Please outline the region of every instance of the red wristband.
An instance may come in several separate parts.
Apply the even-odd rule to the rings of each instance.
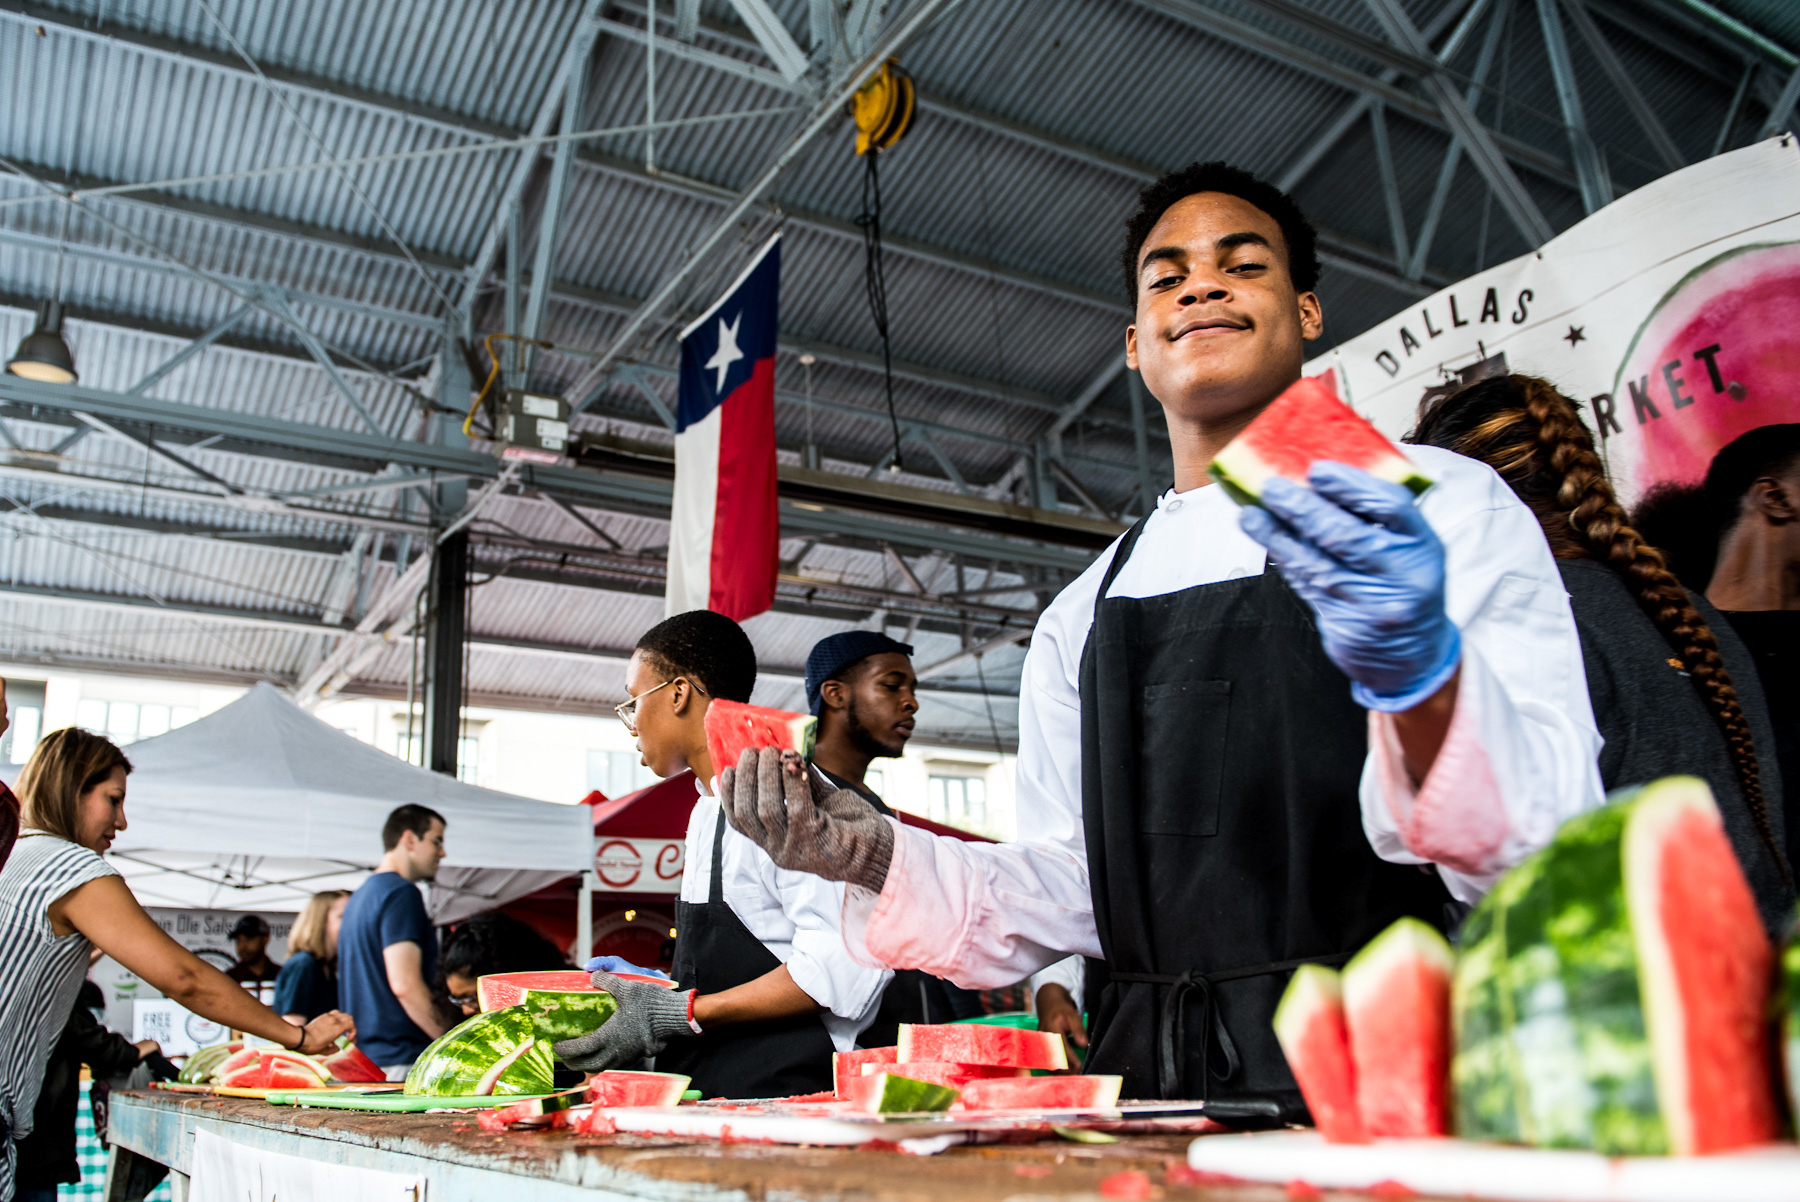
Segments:
[[[689,990],[687,994],[686,1017],[689,1026],[696,1035],[702,1033],[702,1029],[695,1019],[694,1014],[697,990]]]

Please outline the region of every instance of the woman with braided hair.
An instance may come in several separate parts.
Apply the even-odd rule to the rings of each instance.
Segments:
[[[1598,767],[1608,790],[1679,773],[1701,777],[1710,785],[1769,932],[1778,935],[1793,915],[1796,891],[1786,855],[1779,771],[1772,754],[1759,758],[1757,748],[1773,748],[1773,734],[1757,674],[1741,641],[1710,603],[1682,587],[1658,550],[1642,540],[1616,496],[1575,402],[1538,377],[1514,374],[1491,377],[1424,406],[1410,441],[1452,450],[1492,466],[1539,519],[1568,591],[1580,639],[1594,715],[1604,741]]]

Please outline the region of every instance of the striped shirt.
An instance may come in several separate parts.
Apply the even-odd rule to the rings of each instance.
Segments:
[[[23,831],[0,875],[0,1129],[11,1129],[0,1160],[0,1198],[12,1197],[14,1153],[12,1142],[30,1134],[37,1098],[51,1053],[67,1021],[88,966],[89,939],[80,933],[55,936],[48,917],[49,906],[82,884],[117,872],[98,854],[74,843],[41,832]]]

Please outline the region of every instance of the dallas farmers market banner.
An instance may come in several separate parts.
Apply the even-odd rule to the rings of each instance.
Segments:
[[[1334,370],[1341,395],[1396,439],[1412,427],[1422,398],[1488,359],[1488,368],[1542,376],[1582,403],[1622,496],[1630,503],[1654,482],[1698,482],[1716,451],[1744,431],[1767,424],[1800,421],[1800,148],[1788,134],[1677,171],[1620,199],[1530,253],[1450,286],[1306,365],[1308,375]]]

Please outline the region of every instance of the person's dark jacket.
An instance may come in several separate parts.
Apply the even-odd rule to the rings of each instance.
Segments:
[[[0,869],[5,866],[17,837],[19,828],[20,806],[14,794],[4,783],[0,781]]]
[[[1795,892],[1783,880],[1779,863],[1762,844],[1740,786],[1738,773],[1722,730],[1672,648],[1640,605],[1627,580],[1607,565],[1591,560],[1558,560],[1581,642],[1594,717],[1604,743],[1598,760],[1603,784],[1608,791],[1679,774],[1698,776],[1710,787],[1767,929],[1773,937],[1780,937],[1794,914]],[[1700,595],[1688,594],[1714,633],[1758,751],[1760,781],[1772,837],[1778,849],[1786,844],[1782,781],[1770,719],[1756,668],[1746,648],[1723,616]]]
[[[278,1015],[299,1014],[308,1022],[322,1014],[338,1008],[337,983],[335,964],[319,959],[309,952],[294,952],[282,965],[276,979],[274,1002],[272,1007]]]
[[[1773,752],[1766,743],[1758,742],[1758,751],[1765,761],[1772,756],[1780,761],[1783,774],[1784,810],[1787,828],[1787,852],[1790,864],[1800,861],[1800,610],[1729,612],[1725,615],[1756,664],[1774,730]]]
[[[104,1004],[98,987],[86,982],[48,1063],[34,1113],[33,1134],[17,1143],[16,1189],[20,1191],[78,1183],[82,1179],[76,1152],[77,1109],[81,1098],[80,1069],[85,1063],[97,1080],[125,1074],[138,1065],[141,1056],[135,1044],[101,1025],[89,1005]]]

